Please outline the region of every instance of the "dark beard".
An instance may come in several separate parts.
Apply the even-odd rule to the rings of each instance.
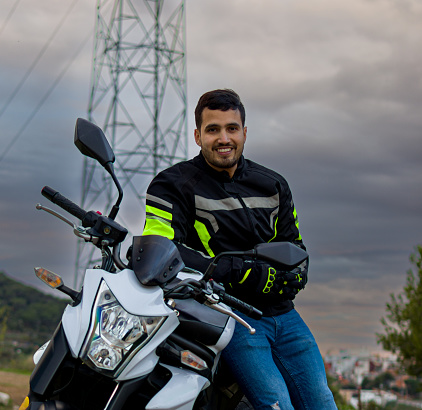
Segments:
[[[219,168],[225,169],[229,169],[235,166],[239,162],[239,158],[232,158],[234,159],[230,159],[217,161],[209,162],[213,165]]]
[[[204,154],[204,151],[202,151],[203,154],[205,159],[206,159],[209,164],[217,168],[223,169],[230,169],[238,164],[240,158],[223,159],[219,159],[209,158],[208,155]]]

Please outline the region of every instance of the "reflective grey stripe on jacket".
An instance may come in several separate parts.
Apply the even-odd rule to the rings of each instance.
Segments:
[[[241,202],[238,198],[228,197],[220,200],[210,199],[195,194],[195,207],[197,216],[207,219],[212,225],[214,232],[217,232],[219,228],[216,219],[210,212],[217,211],[231,211],[244,208]],[[278,193],[270,197],[246,197],[242,199],[247,208],[253,209],[254,208],[273,209],[270,216],[270,226],[273,226],[273,221],[278,212],[279,206],[279,193]]]
[[[160,198],[147,193],[146,196],[146,200],[160,204],[170,209],[174,208],[173,207],[173,204]]]

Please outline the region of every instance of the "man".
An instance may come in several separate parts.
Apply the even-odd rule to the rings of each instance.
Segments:
[[[171,239],[177,246],[186,265],[204,272],[214,256],[223,251],[252,249],[256,244],[274,241],[289,241],[304,249],[290,189],[285,179],[275,172],[244,158],[242,154],[246,140],[245,111],[238,95],[233,90],[215,90],[204,94],[199,100],[195,112],[195,142],[201,149],[200,154],[191,160],[179,163],[160,173],[153,179],[147,191],[146,202],[147,217],[143,235],[160,235]],[[259,321],[240,315],[258,331],[252,336],[243,326],[236,326],[233,338],[224,351],[223,356],[244,392],[255,409],[337,409],[327,384],[323,362],[313,336],[294,308],[292,300],[307,282],[307,265],[290,272],[280,272],[263,262],[233,258],[221,260],[212,277],[225,285],[226,291],[263,311],[264,317]]]

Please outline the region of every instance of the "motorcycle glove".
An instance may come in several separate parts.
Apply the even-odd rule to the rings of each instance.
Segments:
[[[288,299],[293,300],[296,296],[300,290],[304,289],[307,282],[307,262],[304,265],[296,268],[289,272],[285,272],[282,276],[277,277],[276,281],[275,286],[283,299]]]
[[[267,294],[277,292],[278,287],[274,287],[275,284],[280,282],[282,276],[285,272],[277,270],[268,264],[263,262],[247,260],[241,260],[236,267],[236,260],[233,264],[233,268],[230,285],[239,289],[252,290],[259,294]]]
[[[240,260],[236,262],[234,259],[230,285],[238,289],[253,290],[257,293],[263,295],[279,296],[283,300],[293,300],[299,291],[305,287],[307,280],[307,263],[291,271],[284,271],[278,270],[266,263],[258,261]]]

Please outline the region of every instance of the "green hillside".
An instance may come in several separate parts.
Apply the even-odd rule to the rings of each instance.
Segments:
[[[46,342],[50,338],[61,318],[64,309],[68,301],[48,295],[32,287],[24,285],[12,279],[2,272],[0,272],[0,366],[10,362],[15,356],[19,355],[32,354],[38,347]]]

